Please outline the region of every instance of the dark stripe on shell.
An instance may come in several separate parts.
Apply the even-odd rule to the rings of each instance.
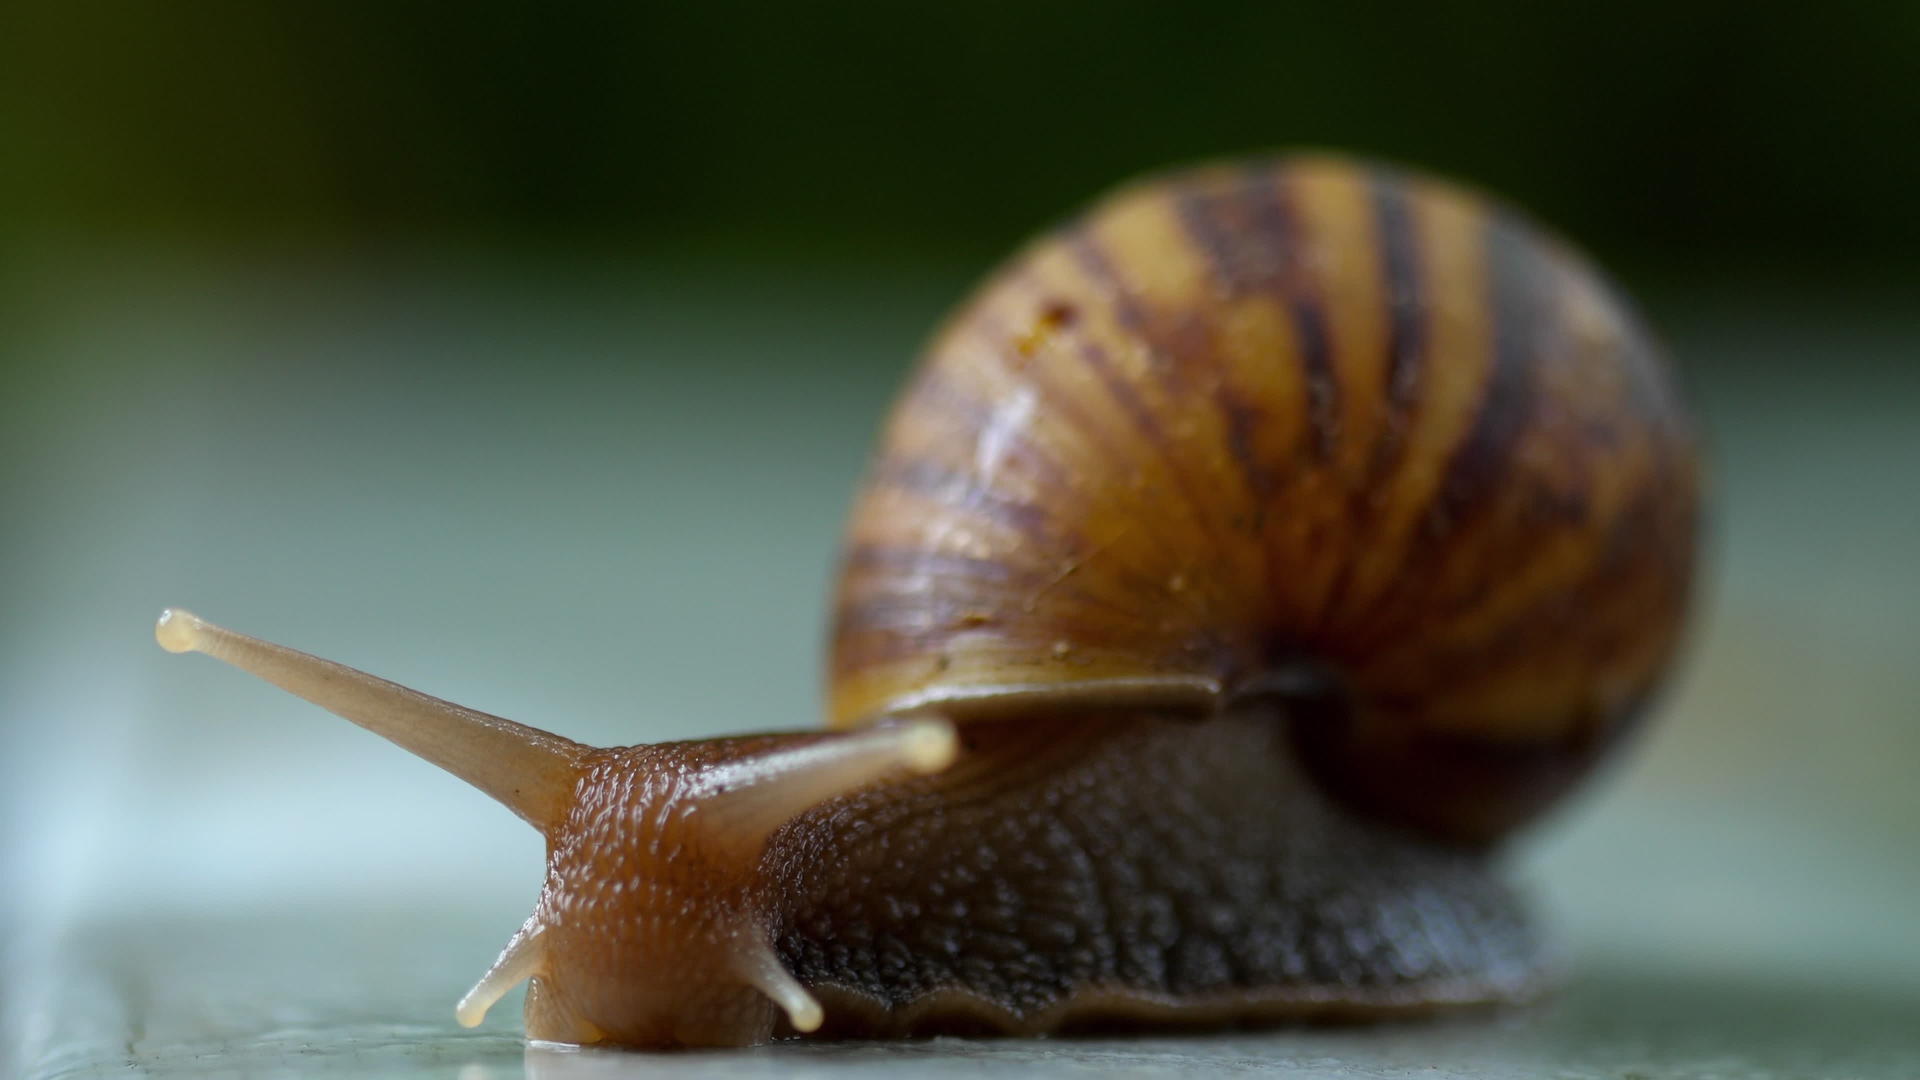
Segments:
[[[1388,330],[1384,398],[1386,407],[1382,437],[1376,445],[1368,480],[1378,484],[1394,473],[1403,456],[1418,405],[1428,357],[1429,334],[1426,287],[1422,279],[1413,212],[1402,180],[1390,174],[1375,172],[1369,184],[1382,272]]]
[[[1492,361],[1472,426],[1450,456],[1429,519],[1430,532],[1444,536],[1497,499],[1520,438],[1531,418],[1535,396],[1534,369],[1539,363],[1550,318],[1552,271],[1540,259],[1517,223],[1495,212],[1485,222],[1486,312],[1492,335]]]
[[[1425,380],[1430,342],[1429,303],[1416,231],[1415,210],[1402,177],[1377,168],[1364,175],[1371,212],[1384,305],[1381,314],[1386,326],[1384,372],[1380,389],[1383,413],[1378,436],[1357,487],[1349,495],[1356,542],[1368,543],[1385,506],[1385,490],[1405,462]],[[1321,618],[1337,621],[1352,618],[1350,593],[1359,561],[1357,557],[1342,561]]]
[[[1088,223],[1082,222],[1063,232],[1059,238],[1084,274],[1101,288],[1111,305],[1116,322],[1149,345],[1157,344],[1151,331],[1151,321],[1136,297],[1131,286],[1118,271],[1108,253],[1093,234]]]
[[[1292,185],[1295,173],[1287,169],[1275,173],[1260,167],[1247,174],[1245,191],[1255,235],[1269,238],[1280,259],[1268,269],[1271,279],[1269,287],[1275,290],[1294,322],[1307,397],[1310,447],[1315,462],[1324,463],[1331,459],[1339,435],[1340,381],[1333,362],[1328,320],[1318,280],[1308,273],[1302,262],[1303,231]]]
[[[1239,263],[1229,224],[1221,220],[1215,205],[1219,200],[1191,183],[1175,186],[1166,194],[1174,214],[1197,252],[1202,256],[1211,276],[1229,291],[1244,292],[1249,288],[1244,269]],[[1223,379],[1213,398],[1227,430],[1227,449],[1255,506],[1252,530],[1263,528],[1266,513],[1280,485],[1277,471],[1256,458],[1254,434],[1258,427],[1269,420],[1268,411],[1246,398]],[[1217,352],[1217,345],[1209,341],[1209,352]]]

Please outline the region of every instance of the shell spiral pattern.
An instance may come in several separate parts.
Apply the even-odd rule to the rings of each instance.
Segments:
[[[1693,432],[1658,350],[1634,314],[1580,255],[1503,206],[1434,179],[1340,159],[1310,157],[1198,168],[1126,187],[1017,255],[940,331],[893,413],[850,522],[832,641],[830,721],[839,727],[930,708],[961,718],[1041,704],[1211,708],[1248,694],[1293,697],[1316,716],[1309,755],[1389,817],[1420,802],[1430,828],[1462,839],[1491,839],[1551,800],[1639,710],[1674,650],[1691,574],[1698,483]]]

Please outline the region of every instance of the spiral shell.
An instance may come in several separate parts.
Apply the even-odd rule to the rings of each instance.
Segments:
[[[1310,157],[1200,167],[1128,186],[1034,243],[999,270],[940,332],[894,410],[851,518],[833,629],[829,723],[841,727],[930,708],[962,719],[1015,709],[1152,705],[1203,709],[1254,693],[1336,702],[1338,754],[1381,759],[1375,803],[1447,785],[1432,763],[1459,747],[1472,747],[1469,771],[1525,759],[1524,805],[1466,811],[1463,834],[1496,834],[1542,802],[1540,758],[1575,771],[1639,709],[1674,652],[1692,569],[1698,481],[1695,440],[1674,383],[1642,323],[1581,256],[1505,207],[1432,178],[1346,160]]]

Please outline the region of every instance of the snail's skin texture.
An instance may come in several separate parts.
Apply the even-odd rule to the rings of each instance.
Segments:
[[[1540,985],[1539,951],[1514,895],[1488,875],[1481,860],[1360,822],[1330,806],[1294,765],[1273,710],[1252,710],[1194,722],[1147,714],[977,724],[964,730],[968,753],[946,773],[819,807],[776,834],[762,865],[768,887],[789,890],[775,935],[783,961],[826,1002],[841,1032],[893,1034],[955,1028],[1028,1033],[1142,1020],[1212,1022],[1225,1018],[1377,1015],[1528,998]]]
[[[1213,1023],[1271,1018],[1369,1018],[1528,998],[1542,987],[1538,945],[1513,894],[1487,873],[1483,859],[1352,818],[1301,775],[1277,712],[1265,707],[1198,719],[1151,714],[1024,717],[967,726],[959,759],[942,773],[828,799],[774,830],[760,851],[702,823],[699,808],[678,801],[689,785],[660,778],[696,776],[719,765],[833,738],[823,735],[761,736],[601,751],[587,768],[573,812],[553,838],[549,878],[534,919],[544,925],[545,970],[529,991],[528,1033],[538,1039],[651,1046],[756,1043],[784,1029],[770,1000],[732,974],[738,927],[762,927],[781,965],[825,1007],[824,1034],[862,1036],[953,1032],[1038,1033],[1072,1028]]]
[[[1692,429],[1659,354],[1630,310],[1577,254],[1501,206],[1435,180],[1339,159],[1299,158],[1200,168],[1126,188],[1014,257],[940,331],[887,425],[849,526],[831,639],[829,725],[837,730],[598,750],[169,611],[156,630],[167,649],[208,652],[335,711],[470,781],[548,837],[549,871],[535,912],[456,1012],[469,1025],[514,984],[529,979],[526,1028],[536,1040],[643,1047],[747,1045],[794,1032],[869,1035],[1384,1017],[1530,999],[1546,984],[1541,948],[1516,899],[1490,872],[1499,843],[1574,784],[1641,714],[1671,661],[1689,592],[1699,480]]]

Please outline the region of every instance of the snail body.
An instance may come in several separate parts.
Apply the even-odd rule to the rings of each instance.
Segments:
[[[1496,846],[1581,777],[1642,710],[1671,658],[1689,591],[1698,482],[1693,438],[1682,402],[1644,329],[1579,256],[1495,204],[1435,180],[1333,158],[1293,158],[1192,169],[1125,188],[1013,258],[943,328],[897,404],[851,518],[836,599],[827,730],[595,750],[169,611],[157,631],[168,649],[205,651],[268,678],[444,766],[511,807],[548,837],[549,873],[535,912],[458,1011],[466,1023],[524,978],[528,1035],[555,1042],[653,1047],[750,1044],[793,1032],[873,1035],[1384,1016],[1527,999],[1545,986],[1540,946],[1518,900],[1489,870]]]

